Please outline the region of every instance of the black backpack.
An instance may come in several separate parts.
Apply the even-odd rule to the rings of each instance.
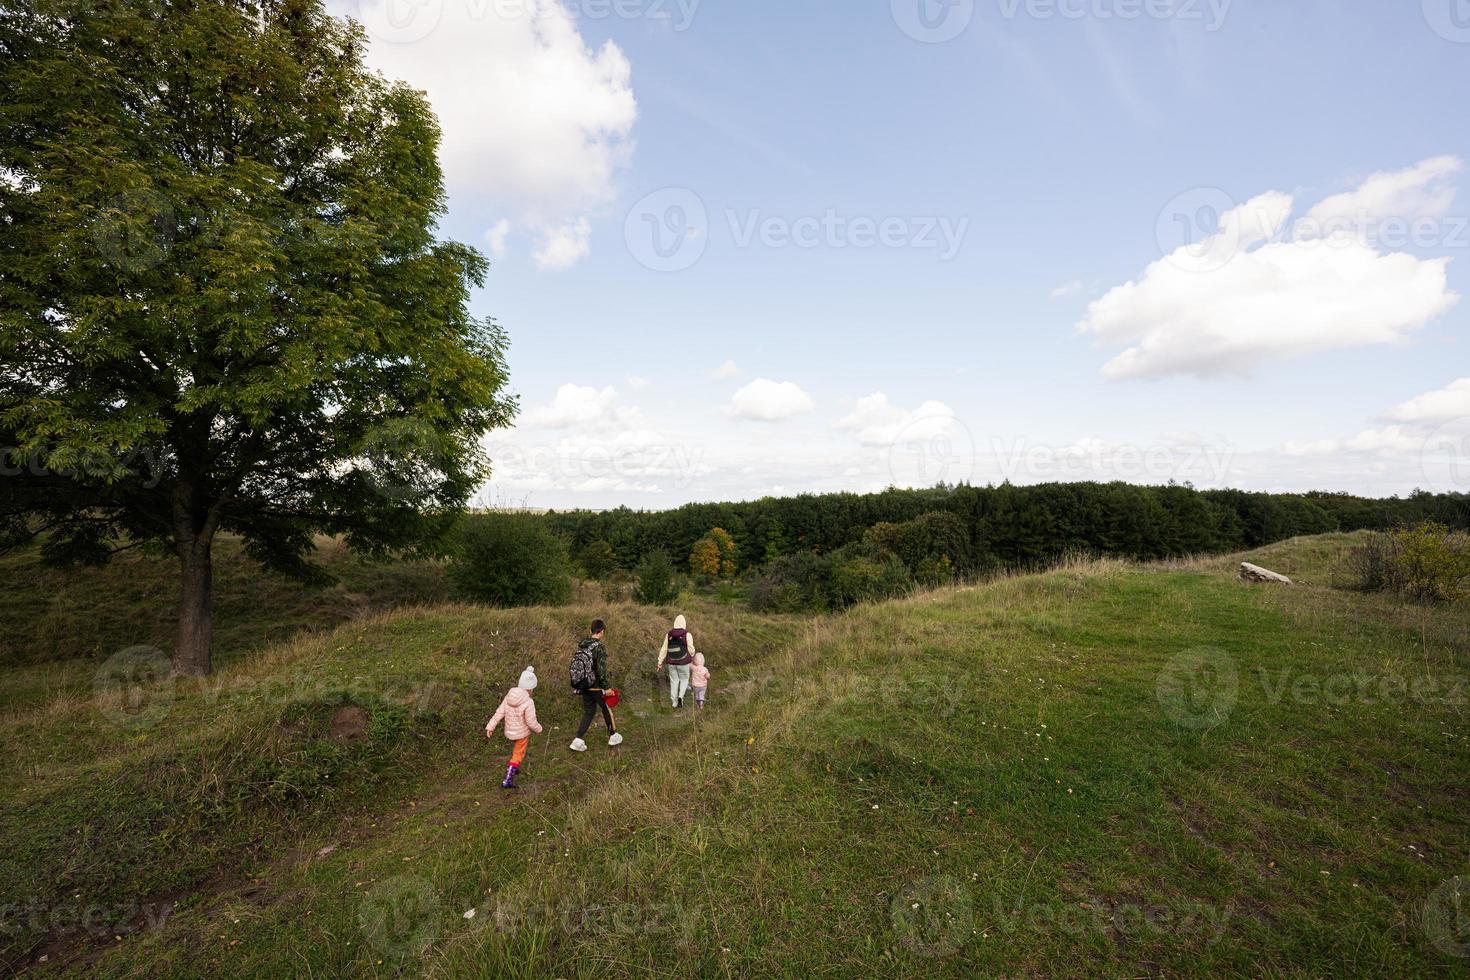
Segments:
[[[572,655],[570,665],[570,675],[571,687],[575,690],[584,692],[594,687],[596,680],[595,664],[593,651],[597,641],[588,639],[583,641]]]
[[[667,648],[666,663],[674,665],[681,665],[693,662],[689,652],[688,635],[687,630],[670,630],[667,636]]]

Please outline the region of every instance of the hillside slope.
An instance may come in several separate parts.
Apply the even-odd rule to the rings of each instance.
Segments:
[[[1324,562],[1307,556],[1298,589],[1247,588],[1224,559],[1171,568],[1096,563],[935,593],[819,621],[765,620],[713,607],[690,610],[716,675],[706,715],[670,715],[646,670],[664,611],[614,608],[612,647],[632,696],[621,715],[628,743],[575,756],[565,750],[576,707],[558,692],[565,642],[589,609],[497,613],[456,608],[398,613],[352,625],[227,673],[246,692],[332,688],[302,716],[283,695],[240,696],[223,722],[205,694],[179,691],[152,727],[119,733],[86,701],[64,701],[5,719],[7,754],[0,831],[27,844],[0,862],[0,888],[64,913],[84,901],[132,914],[114,936],[44,930],[10,946],[13,955],[52,951],[46,964],[119,976],[185,975],[221,969],[264,975],[594,976],[640,974],[1170,974],[1182,972],[1441,975],[1469,964],[1455,877],[1470,868],[1470,745],[1465,682],[1470,675],[1470,616],[1462,609],[1408,606],[1311,585]],[[477,731],[515,670],[532,660],[548,680],[538,698],[549,736],[535,741],[519,794],[497,789],[506,744]],[[383,721],[356,740],[334,741],[329,723],[349,700]],[[432,682],[431,710],[398,716],[390,707]],[[1274,562],[1333,546],[1311,540],[1275,547]]]

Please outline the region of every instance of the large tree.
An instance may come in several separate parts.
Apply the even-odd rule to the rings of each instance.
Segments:
[[[317,0],[8,0],[0,11],[0,449],[0,548],[39,537],[48,560],[96,563],[123,546],[163,546],[176,554],[182,571],[174,672],[193,676],[210,670],[211,545],[221,531],[238,534],[253,557],[281,572],[308,576],[314,534],[340,534],[366,554],[418,549],[439,538],[487,472],[479,438],[512,418],[500,329],[469,314],[469,290],[482,282],[487,263],[474,249],[434,237],[445,202],[435,119],[424,95],[366,69],[361,29],[326,14]]]

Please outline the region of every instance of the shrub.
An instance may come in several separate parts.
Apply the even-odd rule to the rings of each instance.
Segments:
[[[968,527],[960,517],[948,512],[931,512],[900,524],[880,523],[869,529],[864,536],[865,542],[897,557],[910,571],[918,575],[922,567],[929,566],[931,575],[940,558],[945,559],[951,571],[970,572],[974,567]]]
[[[655,552],[644,559],[640,564],[637,571],[638,579],[633,598],[640,603],[652,605],[664,605],[672,602],[678,596],[678,589],[674,579],[674,564],[664,552]]]
[[[604,584],[602,595],[605,602],[612,603],[620,603],[628,600],[631,591],[632,577],[629,573],[619,570],[611,575]]]
[[[915,579],[922,585],[928,587],[937,587],[951,583],[955,577],[955,567],[947,555],[940,556],[927,558],[920,562],[914,572]]]
[[[1371,533],[1364,541],[1349,552],[1345,562],[1349,587],[1371,592],[1400,591],[1400,574],[1397,539],[1389,533]]]
[[[834,568],[833,558],[808,552],[800,552],[771,561],[760,579],[751,587],[751,607],[757,611],[791,613],[809,611],[825,611],[832,608],[830,594]]]
[[[897,558],[865,543],[851,545],[829,555],[799,553],[779,559],[768,566],[764,575],[751,587],[750,602],[755,611],[778,612],[819,612],[845,608],[862,602],[877,601],[906,593],[914,583],[909,572]]]
[[[463,526],[449,569],[449,575],[459,592],[467,598],[500,606],[555,605],[566,603],[572,596],[570,562],[565,545],[536,517],[529,515],[492,514],[473,517]]]
[[[1373,534],[1348,554],[1347,566],[1352,586],[1368,591],[1393,591],[1419,600],[1444,601],[1464,598],[1470,588],[1470,536],[1437,523],[1425,522],[1413,527]]]
[[[789,613],[809,611],[809,607],[805,602],[795,583],[779,581],[770,577],[762,577],[751,587],[749,602],[753,611],[765,613]]]
[[[892,556],[885,555],[880,557],[860,556],[837,562],[834,567],[829,594],[833,608],[842,608],[864,602],[880,601],[910,592],[913,585],[912,576],[902,563]]]
[[[1470,581],[1470,535],[1452,531],[1445,525],[1427,522],[1416,526],[1393,532],[1398,551],[1398,560],[1403,590],[1414,598],[1433,601],[1447,601],[1464,597]]]

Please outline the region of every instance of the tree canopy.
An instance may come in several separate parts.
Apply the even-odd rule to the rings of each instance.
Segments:
[[[437,123],[424,95],[365,68],[363,33],[313,0],[133,0],[78,3],[14,0],[0,18],[0,223],[0,441],[8,478],[0,480],[0,547],[40,537],[50,560],[98,562],[120,547],[156,543],[178,554],[182,574],[175,672],[193,675],[209,671],[210,544],[220,531],[240,534],[252,556],[282,573],[309,575],[313,534],[333,532],[367,553],[423,547],[437,540],[487,473],[479,438],[513,417],[501,329],[470,314],[469,290],[482,282],[488,263],[473,248],[434,237],[445,203]]]

